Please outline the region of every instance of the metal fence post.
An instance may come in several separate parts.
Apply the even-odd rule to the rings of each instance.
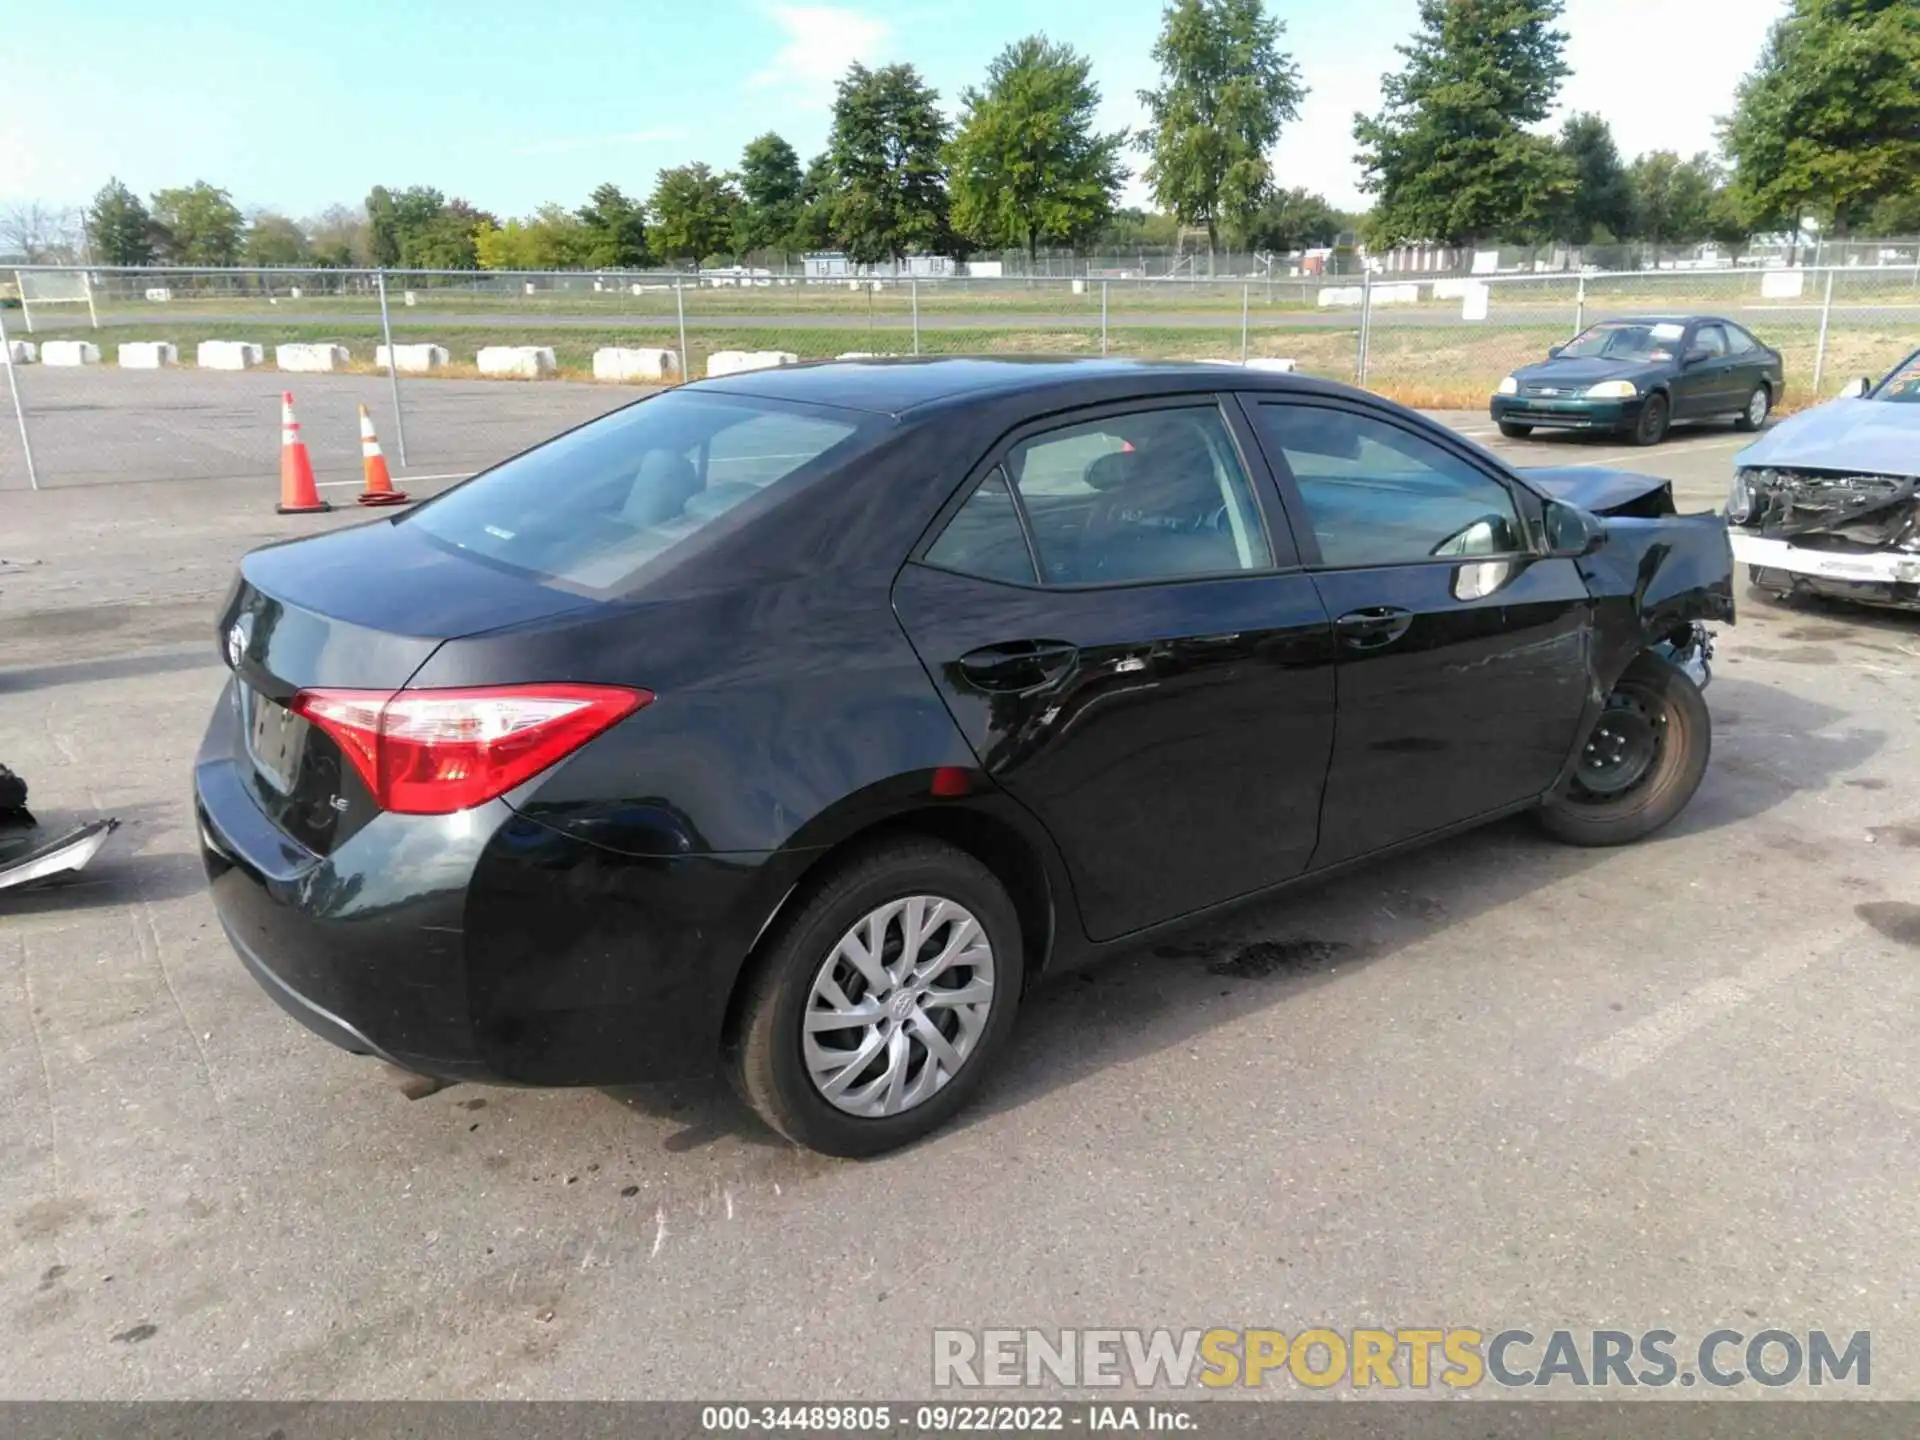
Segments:
[[[913,356],[918,357],[920,353],[920,344],[917,277],[910,279],[912,314]]]
[[[1578,278],[1576,300],[1576,313],[1573,334],[1577,337],[1584,329],[1585,283],[1585,276],[1583,272]]]
[[[691,356],[687,341],[683,294],[683,279],[676,274],[674,287],[680,346],[680,374],[683,381],[691,379]]]
[[[1101,326],[1100,335],[1102,356],[1108,353],[1108,326],[1109,282],[1103,278],[1101,286]]]
[[[1823,375],[1834,282],[1834,271],[1830,267],[1826,273],[1826,281],[1824,289],[1814,367],[1812,387],[1814,399],[1818,399]]]
[[[1250,287],[1247,283],[1243,282],[1240,357],[1243,366],[1248,358],[1248,327],[1249,293]]]
[[[33,491],[38,491],[37,476],[29,439],[23,404],[20,396],[11,346],[6,333],[4,314],[0,314],[0,364],[4,364],[7,376],[21,441],[30,487]]]
[[[1357,346],[1356,369],[1356,383],[1364,386],[1367,376],[1371,313],[1371,269],[1362,269],[1362,304]]]
[[[382,328],[387,350],[387,364],[394,417],[397,452],[403,469],[408,465],[407,445],[398,377],[397,354],[391,325],[385,271],[376,271],[376,282],[380,308]]]

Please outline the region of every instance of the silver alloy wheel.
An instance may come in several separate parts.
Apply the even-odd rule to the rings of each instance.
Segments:
[[[1763,424],[1767,416],[1770,406],[1769,392],[1764,387],[1756,387],[1749,401],[1747,409],[1747,417],[1749,424],[1756,428]]]
[[[921,1104],[952,1080],[970,1057],[986,1027],[993,1000],[994,960],[991,944],[977,918],[957,902],[937,896],[915,895],[887,902],[857,921],[833,948],[815,976],[803,1018],[802,1050],[806,1068],[818,1092],[839,1110],[868,1119],[894,1115]]]

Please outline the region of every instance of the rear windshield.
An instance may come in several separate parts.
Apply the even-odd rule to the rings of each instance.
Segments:
[[[857,412],[687,391],[669,391],[603,417],[475,478],[415,511],[408,519],[434,538],[464,553],[581,591],[607,593],[631,584],[643,566],[786,481],[798,485],[831,469],[833,460],[878,419]]]

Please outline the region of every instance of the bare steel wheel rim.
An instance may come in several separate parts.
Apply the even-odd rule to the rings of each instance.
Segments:
[[[897,1115],[923,1103],[952,1081],[972,1056],[985,1030],[994,998],[994,955],[983,927],[969,910],[949,898],[916,894],[888,902],[867,913],[840,938],[816,973],[803,1017],[802,1054],[809,1077],[821,1096],[841,1111],[866,1119]]]
[[[1763,388],[1756,388],[1751,397],[1747,409],[1747,419],[1752,426],[1757,427],[1765,421],[1769,408],[1768,392]]]

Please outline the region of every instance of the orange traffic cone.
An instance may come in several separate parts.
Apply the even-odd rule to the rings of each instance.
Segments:
[[[365,488],[357,498],[360,505],[375,506],[407,503],[409,496],[394,487],[390,473],[379,445],[369,411],[362,403],[359,410]]]
[[[300,436],[300,427],[294,413],[292,392],[283,392],[281,471],[281,498],[276,512],[284,515],[331,511],[332,506],[319,497],[309,454]]]

